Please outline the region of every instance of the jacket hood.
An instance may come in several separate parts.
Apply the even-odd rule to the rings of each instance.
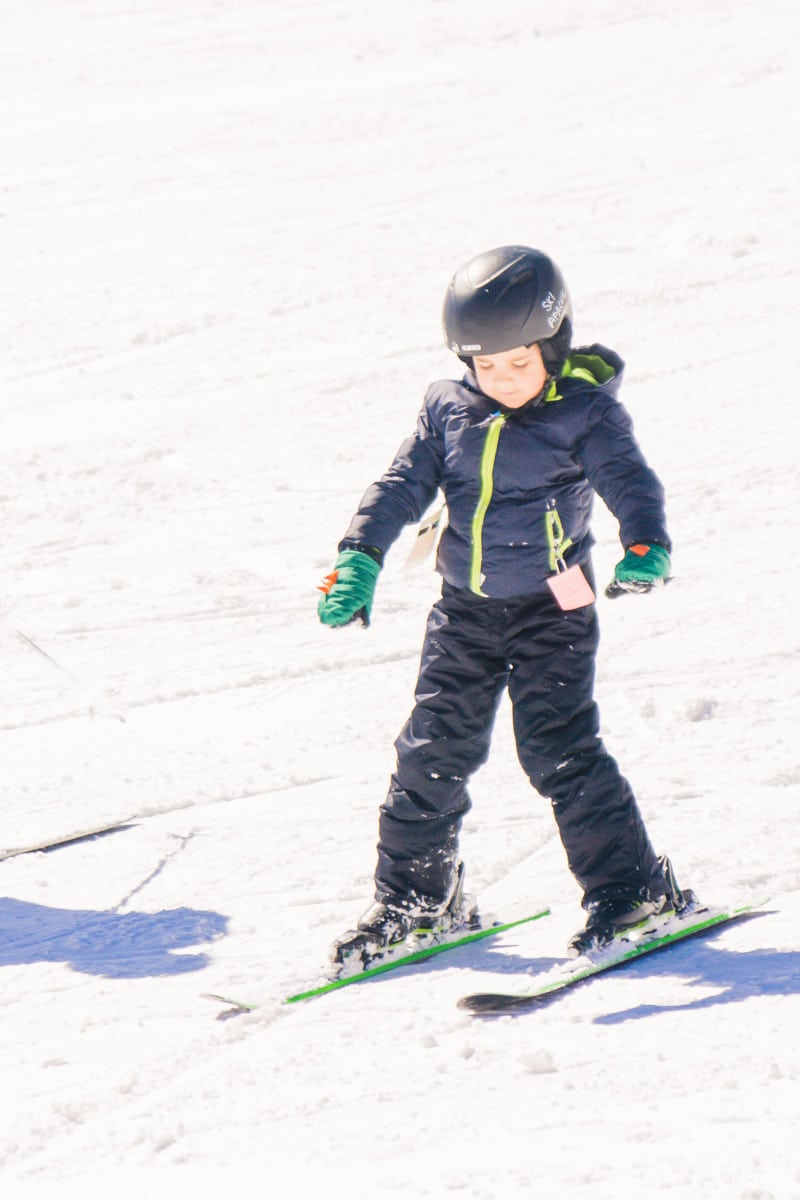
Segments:
[[[598,343],[571,350],[560,376],[555,380],[556,392],[560,391],[560,384],[566,380],[580,380],[593,386],[602,386],[606,392],[616,397],[620,387],[625,365],[623,359],[614,351]],[[555,395],[545,397],[546,400],[560,398]]]

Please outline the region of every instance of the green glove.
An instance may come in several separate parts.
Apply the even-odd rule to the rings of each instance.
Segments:
[[[320,621],[325,625],[332,627],[344,626],[360,617],[365,626],[369,625],[370,614],[380,566],[370,555],[358,550],[344,550],[338,555],[332,572],[326,576],[319,588],[323,594],[318,603],[317,609]]]
[[[661,586],[668,580],[671,565],[669,551],[658,545],[637,544],[628,548],[623,559],[616,565],[614,578],[606,590],[606,596],[613,598],[625,593],[642,593],[650,591],[654,586]]]

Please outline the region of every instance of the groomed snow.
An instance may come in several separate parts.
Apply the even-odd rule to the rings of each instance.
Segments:
[[[107,3],[6,0],[0,54],[4,386],[0,395],[0,849],[127,818],[131,827],[92,841],[0,861],[0,1008],[3,1034],[0,1163],[4,1198],[230,1196],[415,1200],[797,1200],[800,987],[798,404],[794,362],[798,284],[798,5],[715,0],[534,2],[252,0]],[[506,706],[462,836],[470,889],[501,916],[550,904],[550,918],[413,970],[290,1008],[281,999],[322,976],[329,944],[370,902],[377,810],[392,764],[392,741],[408,711],[434,572],[403,572],[413,530],[394,549],[379,584],[371,628],[330,632],[315,621],[315,590],[359,497],[410,430],[427,383],[459,367],[440,343],[439,306],[450,273],[473,253],[510,241],[542,246],[560,262],[574,296],[578,339],[613,345],[629,363],[623,395],[647,454],[668,489],[675,581],[659,595],[599,602],[604,635],[597,682],[607,742],[634,784],[658,850],[670,852],[681,879],[713,902],[764,901],[764,915],[597,981],[535,1015],[480,1022],[455,1008],[464,992],[525,985],[526,971],[549,967],[582,917],[549,811],[517,766]],[[614,521],[597,507],[597,576],[607,579],[619,554]],[[259,1002],[256,1012],[223,1022],[204,991]]]

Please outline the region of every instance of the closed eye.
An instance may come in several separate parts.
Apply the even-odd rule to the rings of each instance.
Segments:
[[[516,370],[525,369],[530,363],[531,359],[527,359],[513,362],[509,365]],[[495,364],[483,362],[479,359],[476,359],[474,364],[482,370],[491,370]]]

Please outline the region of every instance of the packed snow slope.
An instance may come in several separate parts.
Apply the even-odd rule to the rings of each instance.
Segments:
[[[800,1014],[798,409],[794,362],[798,293],[798,8],[794,0],[579,0],[566,6],[531,0],[408,0],[399,6],[356,0],[196,0],[192,3],[6,0],[1,51],[3,328],[1,422],[0,847],[9,850],[116,819],[130,827],[99,839],[0,861],[0,1001],[3,1033],[0,1150],[4,1196],[264,1196],[594,1200],[792,1200],[800,1195],[797,1131]],[[395,547],[380,580],[371,629],[327,630],[315,621],[315,590],[359,497],[412,427],[426,384],[459,369],[440,341],[439,306],[451,271],[478,251],[513,240],[544,247],[559,261],[573,291],[578,339],[612,345],[629,363],[623,395],[649,459],[665,481],[674,546],[674,582],[656,596],[599,602],[604,637],[597,683],[607,742],[634,784],[658,850],[671,853],[680,878],[710,901],[763,902],[764,915],[603,978],[536,1014],[481,1023],[455,1008],[464,992],[525,985],[526,972],[549,967],[582,917],[547,803],[531,791],[517,764],[505,706],[462,835],[470,888],[498,915],[551,905],[547,919],[410,971],[293,1007],[281,999],[322,976],[329,944],[370,902],[377,812],[393,762],[392,741],[409,709],[426,609],[438,591],[433,570],[403,571],[413,530]],[[614,520],[598,506],[596,568],[605,581],[619,555]],[[202,993],[225,991],[261,1006],[227,1022]]]

